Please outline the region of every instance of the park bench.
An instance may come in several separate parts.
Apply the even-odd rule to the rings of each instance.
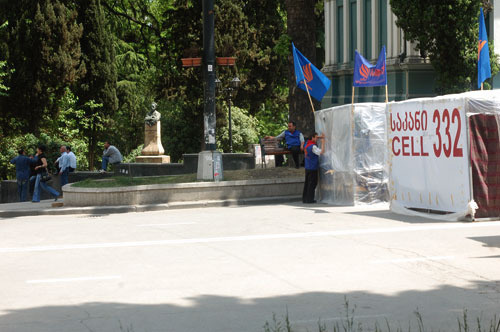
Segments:
[[[268,155],[285,155],[290,153],[290,151],[282,144],[282,140],[276,139],[278,138],[272,137],[274,138],[261,138],[260,141],[262,161],[262,164],[266,167],[267,167],[266,163],[266,159],[265,156]]]

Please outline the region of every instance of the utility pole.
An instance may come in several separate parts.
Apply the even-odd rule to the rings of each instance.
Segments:
[[[215,63],[214,26],[214,0],[203,0],[203,66],[204,88],[204,128],[205,150],[214,151],[216,150],[216,141],[215,134],[216,126],[215,103],[215,81],[216,77],[215,70]]]
[[[223,179],[222,158],[222,153],[216,150],[216,138],[215,89],[215,82],[216,76],[215,71],[216,57],[215,59],[214,22],[214,0],[203,0],[203,57],[202,61],[204,84],[204,137],[205,149],[198,156],[198,164],[197,179],[202,180],[210,180],[219,181]]]

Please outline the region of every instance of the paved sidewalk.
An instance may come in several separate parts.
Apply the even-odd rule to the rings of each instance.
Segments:
[[[117,213],[156,211],[172,209],[179,209],[209,207],[231,206],[240,205],[255,205],[259,204],[297,202],[301,200],[301,196],[278,196],[276,197],[269,197],[245,199],[235,200],[237,199],[176,202],[160,204],[142,205],[123,205],[115,206],[83,207],[52,207],[53,200],[43,200],[39,203],[26,202],[10,203],[0,204],[0,218],[10,218],[26,216],[51,215],[91,214],[97,215],[101,215]],[[64,203],[64,199],[60,199],[56,202]]]

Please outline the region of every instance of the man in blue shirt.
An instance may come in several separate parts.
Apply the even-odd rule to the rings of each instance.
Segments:
[[[304,148],[304,152],[305,156],[304,160],[305,162],[305,180],[303,192],[303,203],[313,203],[317,202],[314,200],[315,192],[318,180],[319,156],[324,153],[325,147],[325,141],[321,145],[321,149],[318,148],[317,143],[318,139],[324,139],[324,135],[320,136],[316,133],[314,133],[310,140],[308,140]]]
[[[15,165],[16,169],[16,176],[18,188],[19,201],[22,202],[26,201],[27,197],[28,185],[30,174],[30,166],[32,162],[30,158],[26,156],[24,150],[20,149],[18,152],[19,155],[11,160],[10,163]]]
[[[299,168],[299,153],[303,150],[304,140],[303,134],[298,130],[296,130],[296,123],[291,120],[288,124],[288,130],[284,131],[275,138],[280,140],[284,139],[288,149],[291,152],[293,160],[294,160],[295,168]],[[273,138],[271,135],[265,138]]]

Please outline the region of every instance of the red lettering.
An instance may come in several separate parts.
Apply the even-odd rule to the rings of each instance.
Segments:
[[[407,148],[409,148],[409,142],[408,144],[409,138],[409,136],[403,136],[402,139],[402,155],[405,156],[410,156],[410,154],[411,153],[407,152]]]
[[[395,141],[400,142],[399,136],[398,138],[397,136],[392,139],[392,147],[393,153],[395,156],[399,156],[401,151],[402,150],[398,150],[396,153],[395,146]]]
[[[421,156],[429,156],[429,153],[424,151],[424,146],[423,142],[424,138],[422,135],[420,139],[421,149]]]
[[[414,156],[420,156],[420,154],[419,153],[414,151],[414,138],[412,135],[411,140],[411,155]]]

